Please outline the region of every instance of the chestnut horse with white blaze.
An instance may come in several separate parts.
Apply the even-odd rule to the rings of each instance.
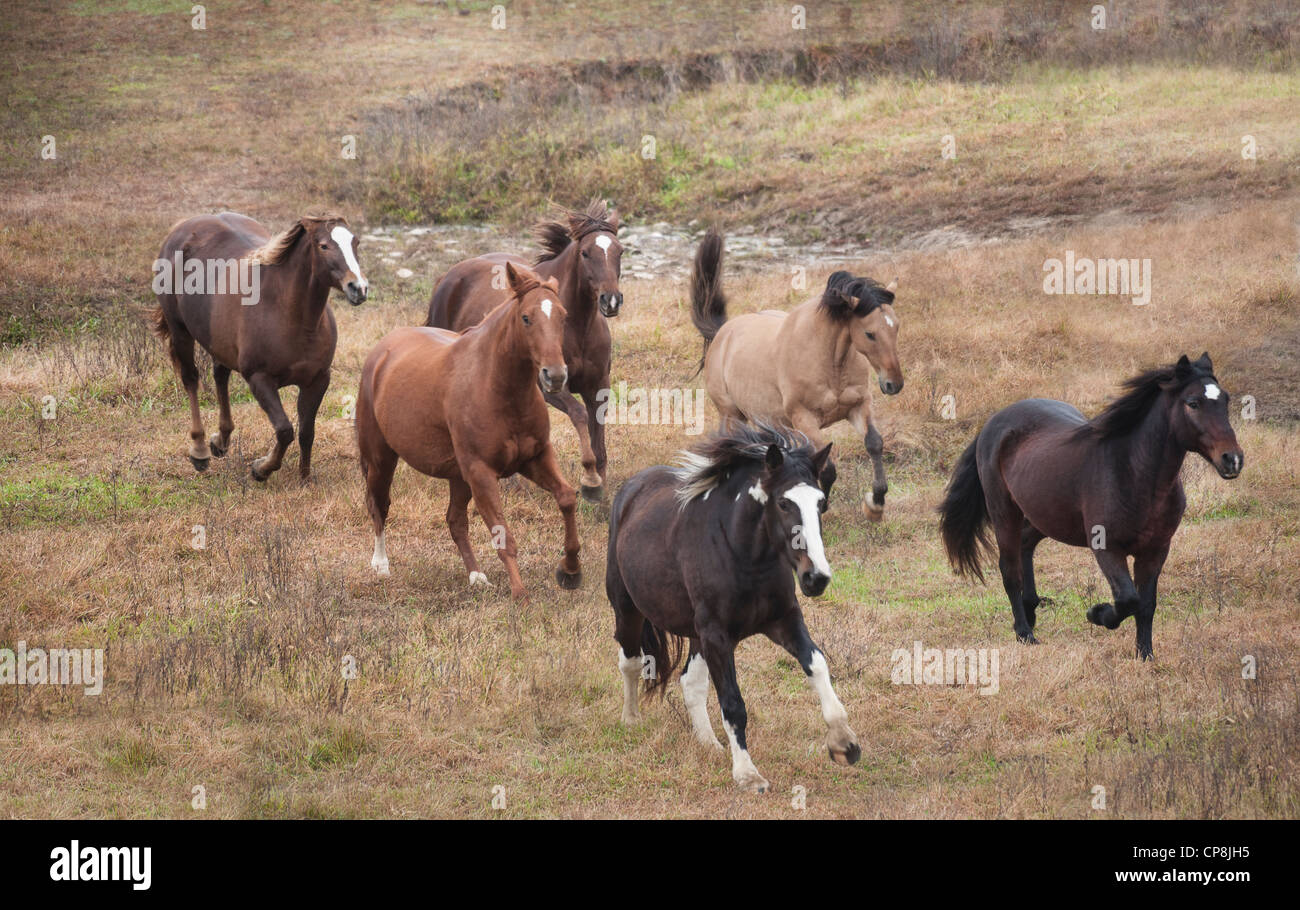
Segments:
[[[536,228],[543,250],[533,267],[540,279],[557,281],[559,301],[568,312],[563,347],[569,377],[567,387],[556,391],[543,389],[547,403],[568,415],[578,435],[583,473],[581,487],[584,499],[600,501],[607,468],[605,427],[598,417],[598,393],[610,387],[611,335],[606,319],[617,316],[624,298],[619,289],[622,247],[617,238],[619,218],[602,203],[594,201],[585,212],[570,211],[560,220],[544,222]],[[425,325],[463,332],[480,321],[510,293],[503,276],[505,264],[527,267],[524,258],[495,252],[457,263],[437,282],[429,306]]]
[[[225,281],[184,291],[190,280],[173,274],[174,287],[157,293],[159,304],[153,314],[153,331],[164,341],[190,401],[191,417],[189,457],[197,471],[207,470],[211,456],[225,456],[233,429],[228,386],[232,370],[241,374],[275,429],[275,441],[267,455],[252,462],[251,475],[261,483],[279,468],[295,432],[279,398],[280,387],[298,385],[300,477],[309,479],[317,411],[328,387],[337,338],[336,322],[328,303],[330,289],[339,289],[354,307],[365,301],[369,287],[357,259],[358,242],[341,215],[307,215],[273,238],[264,226],[242,215],[230,212],[190,218],[174,225],[163,245],[159,262],[200,263],[204,285],[228,263],[238,270],[256,269],[256,293],[251,301]],[[198,372],[193,354],[196,342],[210,353],[219,408],[219,432],[206,439],[198,402]]]
[[[468,536],[468,506],[472,499],[489,530],[509,576],[513,597],[526,596],[517,564],[517,545],[504,520],[498,479],[520,473],[553,495],[562,514],[565,532],[564,556],[555,573],[561,588],[577,588],[581,579],[575,491],[562,477],[550,442],[548,409],[540,389],[563,390],[567,377],[562,348],[566,315],[554,278],[542,281],[528,269],[505,266],[511,296],[464,334],[425,327],[399,327],[383,338],[364,361],[356,409],[356,430],[367,503],[376,540],[371,565],[381,576],[390,574],[384,538],[393,475],[399,458],[423,474],[445,479],[451,484],[446,520],[472,584],[489,583],[477,564]]]
[[[820,447],[823,443],[822,429],[847,419],[862,437],[874,467],[873,491],[862,507],[870,520],[879,521],[882,517],[887,485],[883,464],[883,440],[874,423],[871,384],[876,371],[880,390],[887,395],[900,393],[904,382],[897,347],[899,324],[893,305],[896,281],[886,287],[841,270],[831,275],[823,294],[786,312],[769,310],[728,319],[721,284],[723,238],[711,229],[701,243],[695,259],[692,282],[692,319],[704,339],[703,368],[707,391],[724,419],[769,421],[794,427]],[[831,462],[819,480],[828,497],[837,472]]]

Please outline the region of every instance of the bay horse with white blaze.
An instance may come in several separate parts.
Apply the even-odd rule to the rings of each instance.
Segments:
[[[704,339],[703,369],[708,393],[724,418],[778,422],[800,431],[819,447],[822,441],[821,429],[846,419],[862,437],[875,471],[871,496],[862,505],[869,520],[881,521],[888,487],[883,464],[883,441],[873,419],[872,372],[877,372],[880,391],[889,396],[901,391],[904,381],[897,348],[899,324],[893,305],[896,281],[883,288],[873,280],[841,271],[832,274],[822,295],[785,312],[769,310],[728,319],[721,284],[723,238],[711,229],[702,240],[695,259],[692,280],[692,320]],[[837,472],[832,462],[820,480],[828,497]]]
[[[546,221],[536,227],[543,251],[532,266],[540,279],[557,281],[559,301],[568,312],[564,338],[564,358],[569,374],[567,388],[543,391],[547,402],[567,415],[577,431],[583,468],[581,487],[584,498],[595,502],[602,498],[607,466],[605,427],[597,418],[599,391],[610,388],[611,335],[606,319],[617,316],[624,299],[619,287],[622,247],[617,238],[619,219],[603,202],[593,202],[584,212],[567,211],[561,220]],[[462,261],[450,269],[435,285],[425,325],[463,332],[480,321],[510,293],[504,278],[504,265],[527,266],[526,259],[504,253],[493,253]]]
[[[1035,644],[1036,609],[1041,602],[1035,584],[1032,554],[1044,537],[1078,547],[1090,547],[1113,592],[1113,603],[1095,605],[1086,612],[1089,622],[1114,630],[1130,615],[1136,616],[1136,653],[1142,660],[1153,657],[1152,630],[1158,579],[1186,505],[1180,470],[1188,451],[1201,455],[1226,479],[1238,477],[1245,459],[1228,420],[1228,394],[1214,376],[1207,352],[1194,362],[1183,356],[1172,366],[1150,370],[1125,382],[1126,393],[1090,421],[1064,401],[1025,399],[994,414],[959,458],[940,509],[942,535],[947,554],[958,573],[984,578],[979,563],[981,548],[990,549],[986,531],[991,524],[999,553],[999,566],[1020,642]],[[1131,577],[1127,558],[1134,559]]]
[[[567,372],[562,354],[565,314],[554,278],[543,282],[529,270],[506,265],[511,296],[464,334],[424,327],[398,327],[381,340],[364,362],[356,409],[356,430],[367,503],[376,540],[371,565],[380,576],[390,574],[384,538],[392,478],[399,458],[421,473],[449,480],[451,497],[445,518],[473,585],[489,583],[479,568],[468,537],[468,506],[472,499],[491,534],[516,599],[526,596],[517,564],[517,545],[504,520],[498,479],[521,473],[555,497],[565,527],[564,556],[555,574],[561,588],[577,588],[581,580],[575,492],[560,473],[550,441],[548,409],[538,385],[551,392],[564,388]]]
[[[810,637],[795,592],[793,574],[806,597],[822,595],[832,577],[821,537],[821,515],[826,499],[817,481],[829,459],[830,444],[815,452],[803,435],[765,425],[733,424],[682,456],[679,467],[655,466],[637,473],[615,496],[609,523],[606,592],[614,611],[619,666],[624,679],[623,724],[639,721],[637,690],[645,657],[652,658],[645,694],[662,693],[681,659],[682,639],[689,639],[689,651],[680,683],[696,741],[720,750],[706,707],[710,678],[716,690],[731,748],[733,780],[743,789],[761,793],[769,787],[750,759],[746,741],[747,713],[736,679],[734,652],[739,641],[761,632],[796,658],[818,697],[828,729],[827,746],[833,761],[852,764],[862,752],[832,687],[826,658]]]
[[[273,425],[276,436],[269,453],[251,464],[252,477],[261,483],[279,468],[295,433],[278,395],[280,387],[298,385],[300,477],[309,479],[317,411],[328,387],[337,338],[336,321],[327,303],[330,289],[339,289],[354,307],[365,301],[369,287],[357,260],[358,241],[341,215],[307,215],[273,238],[263,225],[242,215],[227,212],[190,218],[175,225],[162,246],[160,262],[200,263],[201,279],[220,272],[224,263],[257,270],[257,298],[246,304],[239,289],[223,281],[173,287],[157,294],[159,304],[153,314],[153,331],[167,343],[169,354],[188,396],[191,410],[190,459],[197,471],[207,470],[211,456],[225,456],[233,429],[228,386],[232,370],[241,374]],[[198,403],[198,372],[193,355],[196,342],[212,355],[214,383],[219,406],[219,432],[207,440]]]

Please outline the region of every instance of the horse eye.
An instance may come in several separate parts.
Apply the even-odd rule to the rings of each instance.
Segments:
[[[531,325],[531,318],[527,315],[522,315],[523,322],[526,326]]]
[[[319,246],[321,250],[327,250],[328,248],[328,243],[326,242],[320,242]]]
[[[865,334],[867,339],[874,341],[876,337],[874,332],[866,332]]]
[[[1199,408],[1199,401],[1196,399],[1192,399],[1187,401],[1187,405],[1190,409],[1195,410]]]

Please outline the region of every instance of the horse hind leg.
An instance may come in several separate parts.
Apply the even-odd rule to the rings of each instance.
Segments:
[[[1044,539],[1044,535],[1026,521],[1022,529],[1021,542],[1022,576],[1022,602],[1028,623],[1032,631],[1036,624],[1036,610],[1042,601],[1037,592],[1034,569],[1033,556],[1037,545]]]
[[[219,407],[219,432],[213,434],[209,439],[209,447],[213,457],[224,457],[228,451],[230,438],[234,428],[229,395],[229,382],[232,370],[214,361],[213,366],[213,380]]]
[[[366,488],[366,506],[371,519],[374,536],[374,550],[371,561],[372,569],[380,576],[388,576],[390,572],[384,537],[387,515],[389,511],[391,484],[397,462],[397,455],[382,438],[377,438],[377,430],[363,426],[365,419],[363,411],[358,406],[358,445],[360,452],[361,466]]]
[[[1038,644],[1037,640],[1033,634],[1033,624],[1027,616],[1024,601],[1024,565],[1022,551],[1022,530],[1024,522],[1024,515],[1011,501],[1004,491],[993,492],[987,483],[985,489],[989,499],[989,510],[999,551],[999,567],[1005,590],[1012,609],[1014,630],[1019,641],[1028,644]]]
[[[609,571],[607,575],[606,592],[615,616],[615,627],[614,636],[618,645],[617,654],[619,670],[623,680],[624,696],[621,723],[629,726],[640,722],[638,694],[646,659],[642,647],[642,640],[645,618],[637,609],[616,571]]]
[[[198,399],[198,371],[195,361],[195,340],[184,329],[173,328],[169,336],[169,352],[189,400],[191,417],[190,444],[187,455],[196,471],[203,472],[208,469],[212,452],[208,447]]]

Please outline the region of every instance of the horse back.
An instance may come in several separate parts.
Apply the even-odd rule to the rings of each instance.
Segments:
[[[504,271],[500,272],[500,288],[493,287],[494,268],[510,263],[527,265],[526,260],[506,254],[494,253],[462,261],[454,266],[438,281],[431,298],[425,325],[460,332],[480,323],[484,317],[510,296],[505,284]]]
[[[695,636],[694,612],[683,570],[687,559],[683,552],[682,513],[676,498],[677,476],[671,467],[660,465],[640,471],[625,483],[619,491],[611,508],[606,575],[607,590],[619,586],[627,591],[638,611],[659,628],[677,635]]]

